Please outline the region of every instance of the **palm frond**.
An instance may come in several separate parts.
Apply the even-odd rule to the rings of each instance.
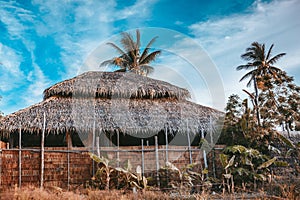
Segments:
[[[154,72],[154,68],[152,66],[148,65],[142,65],[140,66],[142,71],[144,71],[146,75],[150,74]]]
[[[244,70],[246,70],[257,67],[252,65],[254,64],[250,63],[249,63],[245,65],[241,65],[236,68],[237,71]]]
[[[114,65],[114,59],[109,59],[111,60],[102,61],[104,62],[100,63],[99,67],[109,66],[110,65]]]
[[[118,51],[118,53],[125,56],[126,58],[126,52],[125,52],[119,47],[115,44],[111,42],[109,42],[106,44],[111,46]]]
[[[272,49],[274,46],[274,44],[272,44],[269,49],[266,57],[266,60],[270,60],[269,59],[271,55]]]
[[[122,44],[124,49],[128,52],[132,51],[136,48],[136,44],[133,39],[131,34],[127,33],[128,32],[123,32],[122,35],[121,44]]]
[[[251,86],[251,82],[254,81],[254,77],[256,73],[256,70],[253,70],[249,72],[243,76],[240,80],[240,82],[246,79],[250,78],[249,82],[247,83],[247,87],[250,87]]]
[[[141,66],[143,64],[147,64],[155,60],[158,55],[162,53],[160,52],[162,51],[159,50],[155,51],[146,56],[143,60],[140,61]]]
[[[142,60],[148,55],[151,45],[155,42],[158,37],[157,35],[156,37],[152,38],[148,44],[147,45],[142,54],[140,59]]]
[[[134,48],[139,49],[140,49],[141,42],[140,39],[140,32],[138,28],[136,31],[136,47]]]
[[[126,68],[120,68],[120,69],[113,71],[116,72],[126,72]]]
[[[287,54],[285,53],[281,53],[279,54],[278,54],[270,59],[268,62],[269,65],[272,65],[276,63],[279,59],[285,55]]]

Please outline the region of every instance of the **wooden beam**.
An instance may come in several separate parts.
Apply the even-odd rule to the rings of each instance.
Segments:
[[[45,114],[44,112],[43,119],[43,127],[41,139],[41,166],[40,181],[40,188],[43,188],[44,180],[44,146],[45,134],[46,118]]]
[[[21,188],[22,180],[22,143],[21,145],[22,138],[22,134],[21,127],[20,125],[19,132],[19,188]]]

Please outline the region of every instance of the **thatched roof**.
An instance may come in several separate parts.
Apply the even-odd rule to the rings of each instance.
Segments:
[[[179,99],[185,99],[190,97],[188,90],[181,88],[175,86],[163,81],[153,79],[133,73],[115,72],[86,72],[76,77],[56,84],[49,88],[44,91],[44,100],[52,96],[63,96],[67,97],[72,96],[96,97],[109,98],[159,98],[175,97]]]
[[[43,125],[43,114],[46,113],[46,132],[49,133],[59,134],[67,131],[74,132],[90,132],[94,130],[98,133],[101,132],[112,132],[117,130],[123,133],[134,134],[155,134],[167,127],[173,133],[183,133],[187,132],[194,133],[198,133],[201,128],[206,129],[209,125],[210,118],[215,119],[223,113],[216,110],[187,101],[185,98],[189,96],[188,91],[165,82],[152,79],[133,74],[129,74],[108,72],[88,72],[72,79],[61,82],[49,88],[44,91],[45,100],[39,103],[4,117],[0,121],[0,134],[7,137],[10,133],[15,132],[21,127],[23,132],[37,133],[41,133]]]

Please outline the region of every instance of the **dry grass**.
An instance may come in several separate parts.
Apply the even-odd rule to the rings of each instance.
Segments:
[[[219,194],[212,194],[206,193],[191,195],[181,195],[181,196],[176,193],[163,193],[159,191],[139,191],[135,193],[131,191],[113,190],[108,191],[104,190],[96,190],[84,189],[71,192],[72,191],[66,191],[56,187],[50,187],[43,189],[38,188],[34,187],[28,187],[20,189],[16,187],[17,188],[9,190],[0,193],[0,199],[3,200],[100,200],[136,200],[140,199],[149,200],[172,200],[183,199],[190,200],[223,199],[251,199],[255,200],[264,199],[266,200],[271,199],[286,199],[286,198],[271,196],[267,196],[263,193],[259,193]],[[291,196],[289,199],[296,199],[299,197]]]
[[[97,199],[106,200],[138,200],[136,199],[159,200],[170,199],[168,195],[164,193],[160,192],[147,191],[134,193],[131,191],[112,190],[108,191],[102,190],[92,190],[86,189],[79,191],[74,191],[74,192],[62,190],[62,189],[54,187],[42,189],[34,187],[27,187],[21,189],[17,188],[5,191],[6,192],[1,192],[0,199],[6,200],[99,200]]]

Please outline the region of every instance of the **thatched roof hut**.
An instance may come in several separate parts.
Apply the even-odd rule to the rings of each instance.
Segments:
[[[46,125],[45,129],[47,134],[63,134],[67,132],[74,133],[88,133],[93,132],[100,133],[105,132],[105,133],[117,131],[126,134],[135,134],[144,135],[157,133],[167,127],[169,133],[199,133],[199,129],[207,129],[211,118],[215,119],[219,117],[222,113],[214,109],[199,105],[186,100],[190,97],[189,91],[170,84],[166,82],[149,78],[131,73],[115,72],[86,72],[76,77],[56,84],[52,86],[44,91],[44,101],[6,116],[1,119],[0,124],[0,135],[7,138],[12,132],[17,132],[21,129],[22,133],[41,133],[43,128],[43,115],[46,114]]]

